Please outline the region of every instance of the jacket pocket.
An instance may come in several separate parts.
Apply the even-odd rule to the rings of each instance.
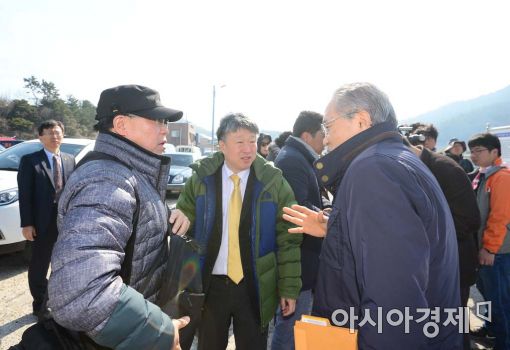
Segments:
[[[343,232],[341,218],[341,213],[339,209],[334,206],[328,221],[327,234],[322,245],[322,249],[320,257],[321,263],[324,263],[334,269],[340,270],[343,268],[344,250],[344,240],[345,232]]]

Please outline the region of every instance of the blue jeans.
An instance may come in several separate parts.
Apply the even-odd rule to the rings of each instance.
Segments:
[[[279,306],[275,319],[275,326],[271,346],[271,350],[294,350],[295,346],[294,341],[294,327],[295,321],[300,320],[302,314],[310,315],[312,309],[313,295],[311,290],[305,290],[300,293],[296,302],[296,308],[294,313],[288,317],[283,317],[281,313],[281,309]]]
[[[495,346],[495,350],[510,349],[510,253],[505,254],[495,254],[494,266],[481,266],[477,286],[486,301],[491,301],[492,319],[492,323],[486,325],[488,329],[496,337]]]

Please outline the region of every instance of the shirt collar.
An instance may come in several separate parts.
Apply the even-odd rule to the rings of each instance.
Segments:
[[[292,137],[303,145],[311,154],[315,156],[315,158],[318,158],[319,156],[312,147],[308,144],[302,139],[299,137],[295,137],[291,135],[291,136],[288,137]]]
[[[59,156],[60,156],[60,152],[56,153],[51,152],[45,148],[43,148],[49,160],[52,161],[54,155]]]
[[[241,180],[242,183],[246,183],[250,172],[250,168],[248,168],[248,169],[241,171],[238,173],[237,174]],[[222,172],[223,170],[223,175],[229,178],[234,173],[224,162]]]

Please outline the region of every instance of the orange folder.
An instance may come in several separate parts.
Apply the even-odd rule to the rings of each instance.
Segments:
[[[298,350],[357,350],[357,331],[352,332],[347,328],[332,326],[331,325],[328,319],[313,316],[303,315],[300,321],[296,321],[294,327],[295,349]]]

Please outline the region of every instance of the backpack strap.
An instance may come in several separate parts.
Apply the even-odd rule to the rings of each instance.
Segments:
[[[126,285],[129,285],[131,277],[132,263],[134,251],[134,246],[136,238],[138,221],[139,221],[140,205],[140,201],[136,186],[134,186],[134,189],[136,201],[136,208],[133,217],[132,226],[133,230],[125,248],[125,255],[119,275],[120,275]],[[77,168],[88,162],[96,160],[110,160],[121,164],[132,171],[132,167],[125,162],[114,156],[98,151],[91,151],[84,156],[78,163],[75,168]]]

